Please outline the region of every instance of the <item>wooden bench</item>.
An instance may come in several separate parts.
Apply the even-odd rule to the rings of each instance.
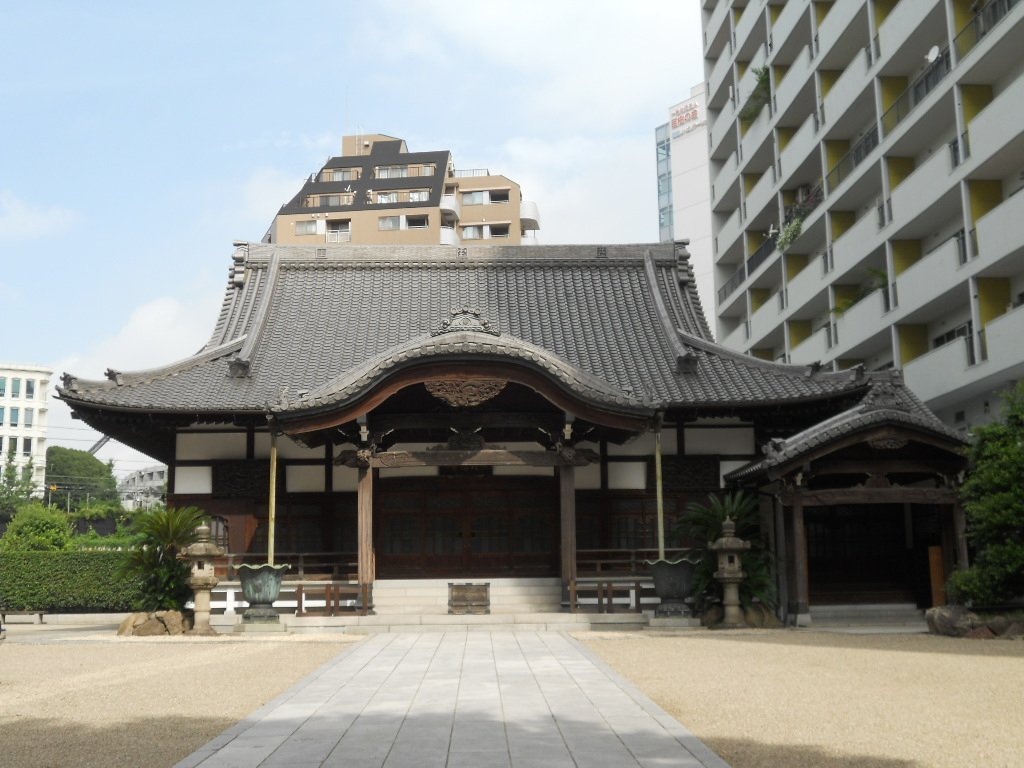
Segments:
[[[33,610],[29,611],[11,610],[7,610],[3,611],[0,611],[0,624],[7,622],[7,616],[19,615],[37,616],[39,625],[45,623],[44,618],[43,618],[46,611],[39,611]],[[34,619],[32,623],[36,623]]]
[[[570,582],[570,606],[573,613],[590,606],[580,604],[580,599],[596,598],[596,609],[598,613],[610,613],[616,611],[616,598],[625,598],[628,611],[642,612],[643,579],[598,578],[594,579],[577,580]]]
[[[296,586],[296,616],[308,616],[312,615],[335,616],[347,613],[355,613],[359,615],[367,615],[372,608],[370,585],[341,582],[326,581],[322,583],[304,582]],[[324,600],[324,606],[309,606],[309,600]]]

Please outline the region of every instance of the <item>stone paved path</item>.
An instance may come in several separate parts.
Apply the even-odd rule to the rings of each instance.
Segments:
[[[512,632],[449,632],[375,635],[352,647],[297,685],[178,764],[178,768],[321,768],[492,768],[656,768],[725,768],[729,767],[682,726],[568,636],[558,633]]]

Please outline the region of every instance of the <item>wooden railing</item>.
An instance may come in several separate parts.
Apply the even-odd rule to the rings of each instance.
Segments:
[[[275,564],[287,564],[291,567],[284,577],[285,580],[314,580],[355,581],[358,569],[356,552],[276,552],[275,557]],[[267,558],[265,553],[231,553],[215,560],[216,573],[220,578],[237,579],[236,568],[243,563],[254,564],[266,562]]]

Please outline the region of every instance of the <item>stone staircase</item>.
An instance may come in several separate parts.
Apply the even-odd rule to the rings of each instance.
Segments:
[[[927,631],[923,610],[918,608],[912,603],[875,603],[863,604],[812,605],[810,609],[811,621],[811,629],[848,628],[862,628],[866,631],[873,629],[881,631],[905,632],[910,631]]]
[[[559,578],[496,578],[460,581],[441,579],[410,579],[406,580],[384,579],[375,581],[373,589],[373,600],[375,612],[378,616],[397,615],[448,615],[449,583],[489,584],[490,614],[548,613],[561,611],[561,583]]]

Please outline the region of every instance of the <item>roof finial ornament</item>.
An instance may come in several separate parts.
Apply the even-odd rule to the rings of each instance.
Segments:
[[[431,336],[437,336],[447,333],[466,331],[471,331],[485,333],[495,336],[500,336],[500,332],[492,328],[489,320],[477,309],[464,306],[460,308],[454,308],[450,310],[450,317],[442,321],[440,327],[435,331],[431,331]]]
[[[118,370],[108,367],[104,374],[108,379],[114,382],[118,386],[122,385],[123,381],[122,376],[122,372]]]
[[[66,372],[61,375],[61,380],[63,388],[70,391],[76,391],[77,387],[78,377]]]

